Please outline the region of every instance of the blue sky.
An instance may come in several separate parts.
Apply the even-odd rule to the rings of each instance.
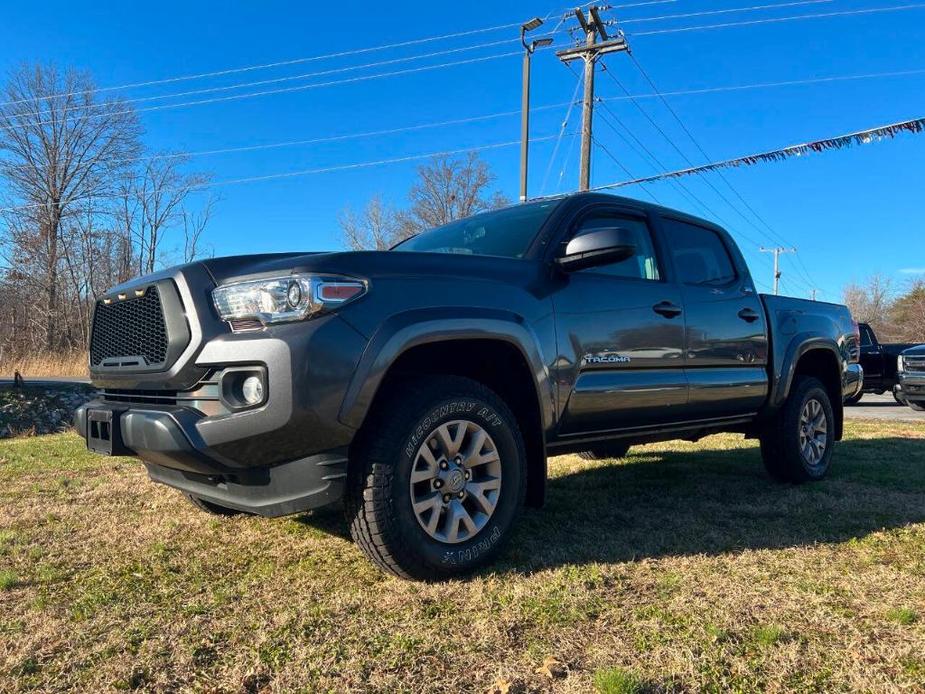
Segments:
[[[669,97],[672,105],[713,160],[735,156],[925,115],[925,8],[698,31],[636,35],[641,32],[918,3],[899,0],[838,0],[749,12],[644,21],[652,17],[774,4],[782,0],[678,0],[612,10],[604,15],[623,21],[637,59],[664,92],[876,73],[922,70],[919,74]],[[549,0],[454,3],[354,2],[340,6],[287,2],[163,2],[154,3],[58,2],[9,4],[0,27],[0,70],[36,60],[89,69],[100,86],[119,85],[320,55],[517,22],[549,14],[546,27],[554,28],[566,6]],[[879,272],[902,282],[917,275],[902,270],[925,270],[922,212],[925,136],[901,136],[896,140],[726,173],[726,177],[777,234],[799,249],[799,257],[824,299],[839,299],[843,284]],[[520,58],[513,56],[413,73],[253,98],[141,113],[146,143],[154,150],[197,151],[342,135],[516,111],[520,101]],[[400,205],[420,161],[225,186],[206,239],[219,254],[300,249],[321,250],[341,247],[337,215],[346,206],[361,207],[374,193]],[[194,157],[190,166],[211,173],[216,181],[263,176],[509,142],[520,138],[517,115],[388,135],[249,152]],[[112,92],[133,99],[331,70],[511,39],[511,43],[406,62],[217,93],[135,103],[140,108],[265,89],[330,81],[517,51],[516,27],[446,40],[262,70]],[[770,260],[749,239],[769,245],[773,242],[743,216],[762,227],[718,177],[710,179],[739,212],[698,179],[683,181],[737,235],[758,281],[766,288],[771,280]],[[531,194],[539,194],[546,170],[550,171],[545,194],[577,187],[577,151],[567,133],[551,166],[554,139],[535,143],[531,153]],[[548,50],[534,59],[533,105],[538,107],[569,102],[577,80]],[[607,105],[667,168],[683,168],[685,161],[629,100],[611,100]],[[655,168],[626,145],[599,117],[595,123],[597,139],[636,176],[653,174]],[[498,176],[497,188],[515,200],[518,180],[517,146],[483,151]],[[704,159],[657,99],[644,98],[638,102],[694,163]],[[653,91],[624,54],[606,58],[611,70],[634,95]],[[531,132],[538,138],[557,134],[566,111],[563,106],[534,113]],[[592,185],[624,180],[627,175],[599,148],[594,154]],[[649,188],[663,204],[708,216],[667,182]],[[799,279],[794,257],[783,258],[785,292],[806,296],[809,282]],[[622,94],[613,80],[599,72],[597,95],[607,100]],[[647,197],[636,187],[623,189],[623,194]],[[577,108],[566,133],[573,132],[579,120]]]

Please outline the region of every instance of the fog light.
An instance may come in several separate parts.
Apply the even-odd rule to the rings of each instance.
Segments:
[[[263,401],[264,393],[263,383],[260,377],[256,376],[249,376],[243,381],[242,388],[242,395],[244,400],[247,405],[256,405]]]

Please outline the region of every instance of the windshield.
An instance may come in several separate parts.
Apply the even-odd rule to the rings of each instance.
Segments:
[[[545,221],[560,201],[552,200],[519,205],[471,216],[421,233],[395,246],[393,251],[405,251],[497,256],[515,258],[523,257]]]

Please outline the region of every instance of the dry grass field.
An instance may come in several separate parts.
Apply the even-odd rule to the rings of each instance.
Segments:
[[[925,691],[925,429],[922,425],[852,422],[828,481],[801,487],[775,485],[765,477],[754,443],[730,436],[636,448],[626,460],[588,463],[571,456],[552,460],[547,508],[526,513],[500,563],[469,579],[425,586],[389,578],[373,569],[346,537],[339,510],[275,520],[246,517],[219,520],[194,510],[176,492],[150,483],[137,462],[90,457],[75,434],[0,440],[0,691],[377,691],[828,692]]]
[[[26,379],[39,379],[44,377],[57,376],[84,377],[88,376],[87,357],[86,350],[71,354],[39,354],[26,358],[0,358],[0,377],[11,378],[16,370]]]

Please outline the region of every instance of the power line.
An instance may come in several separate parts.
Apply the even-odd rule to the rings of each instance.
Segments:
[[[609,107],[606,103],[600,102],[606,113],[603,114],[605,123],[633,149],[642,156],[640,149],[646,153],[651,161],[648,163],[654,162],[655,171],[665,167],[658,158]],[[727,227],[731,226],[717,213],[692,191],[680,181],[671,181],[672,185],[684,196],[705,211],[707,215],[712,217]],[[622,134],[606,116],[607,114],[617,122],[638,145],[639,150],[628,140]],[[756,246],[760,244],[739,232],[738,235]],[[565,64],[575,75],[575,71],[570,64]],[[615,157],[607,151],[609,155],[616,161]]]
[[[287,93],[365,81],[428,71],[521,55],[521,50],[474,58],[375,74],[311,84],[205,99],[186,102],[104,113],[87,115],[85,119],[90,119],[165,110],[252,98],[276,94]],[[28,128],[82,119],[82,117],[76,118],[66,118],[59,121],[51,120],[28,124]],[[22,125],[4,126],[5,127],[27,127]]]
[[[547,183],[561,144],[562,139],[571,117],[577,98],[579,90],[582,84],[582,78],[579,74],[577,78],[571,101],[568,103],[566,112],[559,131],[559,134],[549,160],[541,185],[541,197],[545,192]]]
[[[0,102],[0,107],[33,101],[44,101],[59,98],[154,86],[179,82],[210,78],[306,63],[394,49],[497,31],[520,26],[522,21],[509,23],[391,43],[324,54],[218,70],[101,87],[96,87],[92,89],[58,93],[39,97]],[[653,0],[646,2],[612,6],[615,10],[640,6],[672,3],[678,0]],[[573,8],[564,8],[558,12],[566,12]],[[558,11],[554,10],[547,14],[547,18]],[[585,3],[582,7],[592,3]]]
[[[693,164],[686,154],[653,118],[635,99],[631,99],[632,103],[653,127],[680,156],[684,161],[693,167]],[[705,176],[700,176],[705,184],[733,210],[748,223],[751,221]],[[604,70],[605,74],[609,75],[623,92],[629,95],[629,92],[619,79],[604,65]],[[743,238],[749,239],[742,234]]]
[[[373,167],[465,153],[497,149],[520,144],[520,139],[513,141],[425,153],[385,159],[279,173],[210,182],[188,187],[189,190],[195,191],[224,186],[305,176],[309,175]],[[117,199],[119,195],[107,194],[81,196],[56,203],[60,206],[83,200],[106,199]],[[36,203],[0,208],[0,213],[47,207],[54,203]],[[540,142],[554,139],[557,135],[553,135],[531,138],[531,142]]]
[[[476,116],[416,124],[372,131],[364,131],[304,139],[203,150],[169,152],[147,156],[134,157],[107,161],[114,163],[129,163],[139,161],[153,161],[167,159],[184,159],[202,156],[240,153],[309,145],[391,135],[448,126],[465,124],[521,115],[520,109]],[[575,104],[573,102],[563,102],[559,103],[532,107],[530,113],[554,109]],[[26,165],[11,165],[21,167]]]
[[[153,86],[229,75],[306,63],[410,46],[496,31],[519,26],[521,21],[471,30],[363,48],[273,62],[207,72],[158,79],[55,94],[29,99],[22,99],[0,103],[1,107],[36,100],[46,100],[104,92]]]
[[[600,115],[605,124],[632,149],[652,167],[656,170],[664,169],[664,166],[658,158],[606,104],[600,103],[604,110]],[[680,194],[706,214],[729,226],[720,216],[692,191],[680,181],[676,181],[672,179],[671,183]],[[630,140],[620,131],[611,119],[629,135]]]
[[[767,18],[737,22],[733,22],[710,25],[663,29],[632,33],[627,36],[639,37],[696,31],[700,31],[729,28],[812,19],[862,15],[917,9],[925,8],[925,4],[919,3],[881,8],[872,8],[802,15],[778,18]]]
[[[758,11],[799,6],[830,3],[835,0],[796,0],[798,1],[745,7],[733,8],[667,15],[640,18],[620,19],[619,24],[637,23],[699,17],[753,11]]]
[[[667,99],[663,97],[654,81],[635,56],[630,55],[631,61],[652,89],[659,97],[661,102],[697,149],[707,162],[712,159],[674,108]],[[771,234],[770,238],[776,237],[776,242],[788,243],[779,233],[775,231],[763,216],[750,204],[733,184],[721,171],[715,172],[745,207]],[[812,280],[807,272],[805,279],[811,288]]]
[[[506,44],[516,43],[518,39],[505,39],[474,45],[450,49],[374,62],[294,75],[185,91],[158,95],[118,100],[118,105],[153,101],[219,92],[293,81],[388,65],[425,59],[445,55],[476,50]],[[65,107],[62,112],[84,108],[102,108],[110,106],[112,102],[101,102],[93,104]],[[13,114],[12,118],[22,119],[32,114]],[[545,36],[551,35],[555,32],[548,32]]]
[[[595,137],[592,135],[592,142],[598,147],[622,170],[628,175],[632,177],[633,176],[625,165],[612,154],[608,148]],[[658,198],[645,186],[641,188],[656,204],[661,204]]]
[[[880,78],[925,75],[925,68],[908,70],[833,76],[782,81],[747,84],[665,91],[660,94],[654,93],[639,93],[627,96],[604,97],[603,101],[620,101],[632,99],[643,99],[707,94],[714,93],[805,85]]]

